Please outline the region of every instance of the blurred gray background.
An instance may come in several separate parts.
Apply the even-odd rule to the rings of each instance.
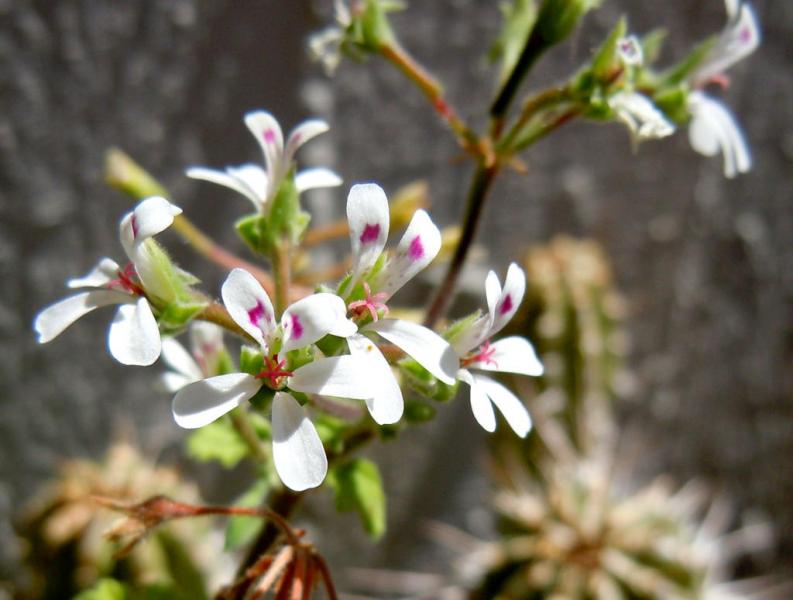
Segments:
[[[229,226],[246,207],[244,200],[183,177],[183,168],[194,163],[218,166],[259,159],[258,149],[241,122],[242,113],[253,108],[268,108],[287,128],[309,114],[325,117],[333,129],[303,159],[332,166],[345,177],[345,188],[311,198],[319,220],[342,214],[348,184],[375,179],[390,191],[419,177],[429,180],[436,220],[447,225],[459,216],[471,166],[456,160],[457,148],[419,94],[384,62],[344,63],[332,81],[306,59],[305,36],[323,25],[329,2],[258,0],[172,1],[0,0],[0,345],[0,579],[10,574],[19,557],[9,520],[68,456],[98,456],[117,432],[133,424],[143,448],[153,457],[173,456],[185,434],[172,423],[168,397],[151,391],[151,370],[120,367],[103,350],[109,310],[98,311],[45,347],[36,346],[30,323],[37,309],[65,295],[64,279],[85,272],[102,255],[121,257],[116,223],[130,202],[102,184],[102,153],[113,144],[127,150],[171,188],[179,205],[212,235],[241,250]],[[479,240],[490,248],[489,262],[501,271],[528,246],[563,232],[596,237],[607,249],[630,307],[631,364],[639,383],[624,411],[627,421],[641,426],[646,447],[638,465],[646,478],[668,469],[682,482],[696,476],[725,491],[740,509],[751,509],[772,522],[779,541],[771,565],[790,567],[793,548],[793,211],[789,173],[793,156],[792,2],[756,0],[765,40],[758,53],[733,70],[727,99],[746,130],[754,152],[755,170],[733,182],[723,179],[720,159],[707,160],[690,151],[684,131],[668,140],[643,145],[634,156],[624,129],[575,122],[528,153],[529,176],[506,174],[496,188]],[[414,431],[378,452],[392,498],[388,536],[375,547],[356,533],[355,517],[344,517],[331,545],[336,565],[433,569],[434,544],[421,532],[425,519],[440,520],[475,532],[489,484],[470,467],[481,463],[486,441],[463,401],[444,407],[434,427]],[[494,72],[482,58],[501,21],[496,1],[416,0],[393,20],[406,47],[443,79],[451,99],[466,117],[483,113],[492,92]],[[525,89],[547,84],[573,71],[623,11],[637,33],[662,25],[671,31],[664,60],[674,60],[690,43],[723,26],[722,0],[651,2],[612,0],[588,18],[583,32],[547,56]],[[163,238],[185,266],[201,274],[209,291],[217,293],[223,272],[203,265],[172,235]],[[202,468],[200,475],[209,497],[226,501],[241,488],[215,486],[224,473]],[[329,515],[330,497],[323,495],[310,509],[318,515]]]

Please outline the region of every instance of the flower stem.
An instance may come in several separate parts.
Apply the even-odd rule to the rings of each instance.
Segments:
[[[426,327],[433,327],[439,319],[443,316],[449,305],[458,279],[476,234],[484,206],[488,197],[488,193],[500,169],[500,164],[496,162],[490,165],[480,162],[473,177],[466,202],[466,206],[461,235],[453,256],[449,264],[445,275],[427,311],[424,323]]]
[[[379,51],[381,55],[410,79],[422,92],[430,102],[435,110],[446,122],[450,128],[455,134],[461,146],[478,154],[480,153],[478,136],[470,130],[451,105],[445,98],[443,88],[436,78],[429,74],[425,68],[421,65],[400,46],[396,42],[380,45]]]
[[[275,305],[275,310],[278,315],[282,315],[289,303],[289,297],[291,282],[291,263],[290,256],[292,246],[287,237],[283,237],[279,243],[274,244],[271,254],[272,267],[274,275],[275,291],[274,295]]]
[[[233,320],[225,307],[218,302],[212,302],[202,311],[195,317],[196,319],[211,322],[222,327],[243,338],[247,341],[254,344],[259,344]]]
[[[255,461],[261,464],[269,464],[270,458],[263,446],[259,437],[253,427],[244,408],[240,408],[230,413],[231,421],[235,429],[242,438],[248,447],[251,455]]]
[[[497,145],[499,150],[511,150],[513,144],[524,128],[538,112],[562,103],[571,99],[570,90],[566,87],[553,87],[533,95],[524,101],[520,114],[515,122],[506,134],[500,138]]]

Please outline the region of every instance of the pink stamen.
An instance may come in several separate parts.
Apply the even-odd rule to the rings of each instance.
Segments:
[[[381,229],[379,224],[367,224],[361,234],[359,239],[362,244],[373,242],[377,240],[380,234]]]
[[[417,235],[411,242],[408,251],[410,258],[414,261],[421,259],[424,255],[424,248],[421,239],[421,237]]]
[[[486,341],[479,349],[476,353],[470,355],[461,361],[461,366],[466,367],[478,363],[482,363],[486,365],[491,365],[496,369],[498,366],[497,362],[492,358],[496,351],[495,347],[492,346],[489,341]]]
[[[106,284],[107,289],[120,289],[128,293],[140,296],[145,296],[145,290],[136,282],[137,276],[134,265],[132,263],[128,263],[123,269],[117,270],[118,278],[111,281]]]
[[[348,310],[354,314],[354,316],[359,317],[367,311],[374,322],[378,321],[379,316],[378,311],[382,310],[384,316],[388,314],[389,310],[385,303],[388,297],[385,292],[380,292],[372,294],[369,284],[365,282],[363,284],[365,295],[365,299],[352,302],[348,305]]]
[[[278,354],[271,357],[264,357],[264,368],[260,373],[256,375],[256,379],[265,379],[269,380],[269,386],[274,389],[280,389],[283,385],[281,379],[292,376],[294,372],[284,369],[287,360],[278,360]]]
[[[507,294],[504,299],[499,309],[500,316],[509,312],[513,307],[513,301],[512,303],[511,295]]]

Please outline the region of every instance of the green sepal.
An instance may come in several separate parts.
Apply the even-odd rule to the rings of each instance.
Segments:
[[[225,551],[232,551],[250,543],[259,533],[264,523],[262,518],[250,516],[235,516],[228,519],[225,531]],[[255,508],[261,506],[272,487],[269,477],[264,477],[256,480],[252,486],[235,501],[234,506],[248,508]]]
[[[241,372],[256,376],[262,371],[264,363],[264,357],[262,353],[259,349],[244,345],[240,348],[240,354],[239,363]]]
[[[240,238],[256,253],[263,253],[262,231],[267,218],[259,214],[251,214],[238,219],[235,225],[236,230]]]
[[[690,74],[699,66],[712,50],[718,38],[717,36],[711,36],[698,45],[685,57],[675,65],[663,72],[659,77],[661,87],[674,86],[683,83]]]
[[[327,481],[334,492],[336,508],[340,511],[356,511],[361,518],[365,530],[372,538],[380,538],[386,530],[386,500],[379,471],[375,463],[363,458],[358,458],[331,468],[328,473]]]
[[[180,331],[199,313],[208,305],[208,301],[199,301],[195,300],[188,302],[177,300],[167,305],[158,312],[157,319],[160,330],[163,334],[172,334]]]
[[[626,18],[622,16],[610,33],[595,55],[592,61],[591,70],[596,80],[603,81],[611,79],[614,73],[622,67],[618,52],[618,42],[627,35],[627,23]]]
[[[262,413],[267,413],[268,412],[275,394],[275,391],[265,385],[262,385],[258,392],[249,400],[249,403],[258,411]]]
[[[641,43],[645,65],[651,65],[658,60],[664,42],[667,36],[667,31],[662,28],[657,28],[642,36]]]
[[[325,356],[335,356],[341,354],[345,347],[345,342],[344,338],[332,335],[327,335],[324,337],[315,343],[315,344]]]
[[[187,437],[186,446],[187,453],[191,458],[203,462],[217,461],[225,468],[231,468],[235,466],[249,454],[249,449],[245,441],[234,428],[228,415],[194,431]]]
[[[427,422],[433,419],[437,413],[437,410],[431,405],[419,400],[407,400],[405,403],[404,414],[404,418],[407,422],[414,423],[422,423]]]
[[[461,335],[470,329],[474,324],[482,315],[482,311],[479,309],[469,315],[454,322],[443,332],[442,336],[447,342],[452,343]]]
[[[288,367],[291,372],[305,365],[314,361],[313,350],[309,347],[304,348],[296,349],[288,352],[286,355],[288,360]]]
[[[199,280],[176,265],[162,246],[155,240],[150,238],[145,240],[136,250],[140,256],[136,263],[136,268],[143,287],[152,303],[158,308],[175,302],[190,303],[196,301],[196,294],[190,286]]]
[[[458,384],[456,381],[451,385],[441,382],[422,366],[412,358],[408,358],[400,361],[397,365],[403,375],[405,380],[410,387],[423,396],[439,402],[445,402],[450,400],[455,397]]]
[[[684,123],[688,121],[690,116],[687,106],[688,104],[688,90],[686,85],[680,85],[679,86],[666,88],[660,91],[653,97],[653,101],[660,110],[671,120],[677,123]]]
[[[514,0],[510,2],[502,2],[499,7],[503,16],[503,23],[501,31],[488,52],[488,59],[492,62],[501,61],[500,78],[505,79],[514,68],[519,58],[521,52],[530,34],[537,15],[536,0]]]

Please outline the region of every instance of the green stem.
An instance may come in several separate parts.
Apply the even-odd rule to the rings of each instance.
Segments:
[[[424,323],[426,327],[432,327],[443,316],[449,305],[458,279],[475,237],[485,204],[492,184],[499,172],[500,166],[498,162],[490,165],[480,162],[474,175],[466,202],[466,206],[461,235],[453,256],[449,264],[445,275],[427,311]]]
[[[570,90],[566,87],[553,87],[534,95],[525,100],[518,118],[506,134],[501,137],[498,142],[498,150],[511,150],[513,144],[525,126],[541,111],[562,103],[570,99]]]
[[[289,294],[291,282],[291,262],[290,258],[291,250],[291,244],[286,238],[282,238],[279,243],[275,244],[271,255],[272,265],[274,275],[275,293],[275,309],[278,316],[282,315],[289,303]]]
[[[196,319],[211,322],[218,325],[243,338],[247,341],[254,344],[259,344],[233,320],[224,306],[218,302],[212,302],[202,311],[195,317]]]
[[[244,408],[240,408],[229,413],[234,427],[240,435],[248,447],[251,455],[255,461],[261,464],[270,464],[270,458],[268,453],[263,446],[260,439],[252,425]]]

